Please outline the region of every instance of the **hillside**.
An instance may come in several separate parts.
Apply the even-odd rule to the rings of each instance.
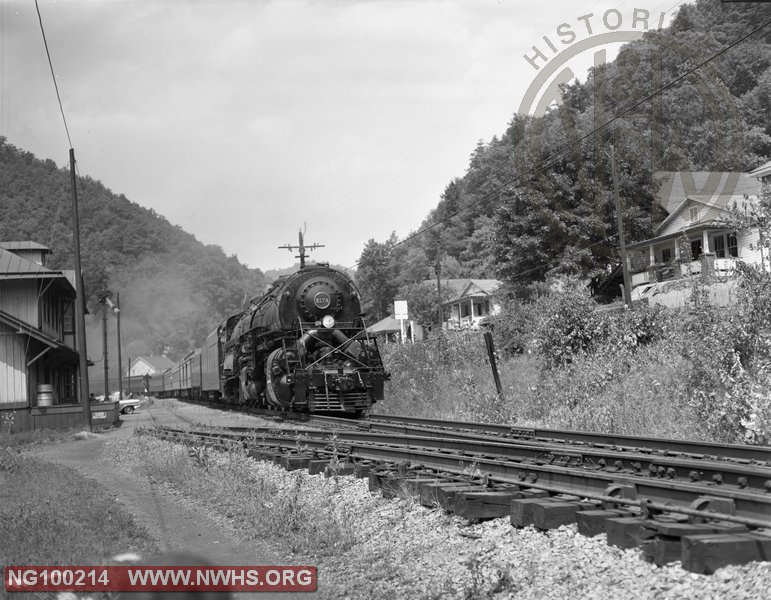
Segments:
[[[433,266],[439,253],[443,277],[498,278],[506,283],[509,290],[527,294],[527,288],[553,274],[594,275],[618,259],[615,211],[613,206],[609,148],[615,146],[627,241],[645,239],[665,215],[656,203],[654,172],[684,170],[749,171],[771,157],[771,26],[716,57],[710,58],[771,18],[771,5],[756,3],[721,3],[717,0],[701,0],[681,7],[669,28],[624,45],[615,61],[593,69],[583,81],[563,86],[560,102],[549,106],[541,118],[514,114],[503,135],[478,144],[471,154],[468,170],[448,183],[439,203],[420,226],[429,231],[402,242],[393,237],[381,243],[372,239],[362,251],[357,278],[365,296],[380,298],[369,310],[373,314],[390,305],[398,290],[401,298],[415,294],[418,281],[435,277]],[[683,79],[657,95],[653,92],[685,75]],[[613,120],[612,126],[594,131],[600,124]]]
[[[242,302],[265,289],[263,272],[243,266],[235,256],[227,256],[219,246],[205,245],[155,212],[112,192],[99,181],[84,177],[79,180],[79,214],[84,281],[90,312],[88,343],[89,357],[96,361],[101,357],[97,296],[104,289],[120,294],[123,359],[142,354],[167,355],[175,360],[202,343],[205,336],[221,318],[240,309]],[[0,136],[0,240],[32,240],[52,249],[49,266],[55,269],[72,269],[74,265],[69,169],[59,167],[51,160],[39,160],[32,154],[16,148]],[[115,357],[115,349],[110,349],[111,364]]]

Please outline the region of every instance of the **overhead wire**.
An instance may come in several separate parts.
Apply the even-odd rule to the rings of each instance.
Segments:
[[[547,158],[542,160],[529,171],[528,176],[543,174],[555,161],[587,140],[647,102],[674,86],[694,73],[701,68],[740,44],[749,38],[771,25],[771,18],[688,70],[621,111],[608,120],[572,142],[565,145]],[[524,181],[521,175],[515,176],[499,184],[476,200],[454,211],[445,217],[411,234],[393,245],[391,249],[395,248],[447,222],[462,213],[482,205],[491,199],[504,188]],[[359,260],[348,269],[355,269]]]
[[[39,7],[38,0],[35,0],[35,5],[42,36],[53,82],[66,134],[70,148],[73,147],[64,111],[55,73],[43,24],[42,18]]]
[[[35,5],[42,37],[56,95],[66,135],[70,149],[74,148],[72,142],[60,93],[48,43],[38,2],[38,0],[35,0]],[[76,180],[76,184],[79,188],[81,193],[81,198],[87,210],[85,212],[91,224],[93,230],[96,231],[96,227],[90,210],[88,210],[88,204],[83,184],[83,180],[76,161],[75,167],[77,175]],[[59,217],[62,200],[60,196],[52,226],[49,247],[53,246],[56,225]]]

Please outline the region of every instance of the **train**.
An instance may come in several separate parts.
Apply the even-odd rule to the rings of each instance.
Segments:
[[[301,235],[300,240],[300,269],[275,281],[265,294],[253,298],[245,309],[226,318],[208,334],[202,347],[193,350],[161,375],[145,379],[146,392],[163,397],[175,397],[185,400],[218,402],[249,407],[261,407],[285,412],[332,413],[355,417],[365,416],[375,402],[383,400],[385,382],[390,377],[384,367],[376,339],[368,333],[361,309],[360,293],[349,276],[325,263],[306,265]]]

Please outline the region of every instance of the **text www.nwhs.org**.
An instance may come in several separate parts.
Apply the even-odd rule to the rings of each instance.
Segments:
[[[146,566],[142,567],[114,566],[69,567],[17,566],[5,568],[5,587],[8,592],[53,591],[223,591],[289,591],[310,592],[316,590],[317,578],[317,568],[308,566],[284,566],[278,567],[256,566],[163,566]]]

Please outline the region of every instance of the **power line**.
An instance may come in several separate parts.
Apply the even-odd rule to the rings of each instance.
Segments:
[[[38,0],[35,0],[35,4],[46,53],[52,77],[63,122],[70,149],[73,147],[71,140],[61,99],[48,45],[42,20],[42,17],[39,9]]]
[[[41,14],[39,9],[38,0],[34,0],[46,53],[61,115],[70,149],[74,148],[73,147],[59,90],[46,36]],[[49,246],[53,246],[56,225],[57,224],[61,205],[61,198],[58,204],[51,231]],[[88,209],[87,201],[84,191],[83,180],[77,165],[74,166],[77,172],[77,183],[81,189],[81,198]],[[91,210],[87,210],[86,213],[94,231],[97,231],[91,214]]]

